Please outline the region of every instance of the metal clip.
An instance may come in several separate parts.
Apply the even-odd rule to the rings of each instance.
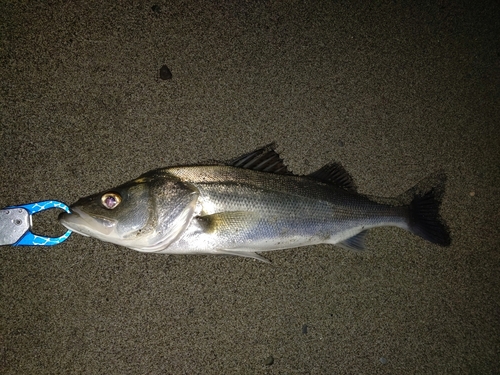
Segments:
[[[63,203],[58,201],[50,200],[21,205],[6,207],[0,210],[0,245],[25,246],[52,246],[64,242],[70,235],[73,231],[69,230],[60,237],[47,237],[35,234],[31,232],[32,222],[32,215],[39,212],[54,208],[59,208],[71,214],[69,207]]]

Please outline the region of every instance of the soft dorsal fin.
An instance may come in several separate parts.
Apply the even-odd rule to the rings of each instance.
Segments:
[[[229,161],[228,164],[235,167],[279,174],[290,174],[286,166],[280,156],[274,149],[275,145],[272,143],[257,150],[240,156]]]
[[[318,170],[306,176],[323,182],[332,183],[345,189],[351,191],[356,191],[356,187],[354,182],[352,178],[348,172],[343,168],[341,164],[337,163],[331,163],[324,166]]]

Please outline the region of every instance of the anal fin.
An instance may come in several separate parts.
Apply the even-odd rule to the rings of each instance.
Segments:
[[[350,250],[361,251],[365,249],[365,240],[368,230],[365,230],[345,240],[336,245],[345,249]]]

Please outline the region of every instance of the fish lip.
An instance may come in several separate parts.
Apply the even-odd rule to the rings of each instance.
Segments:
[[[90,236],[96,232],[105,235],[109,235],[113,230],[116,224],[116,221],[101,217],[94,217],[75,207],[70,207],[71,213],[64,212],[59,215],[59,220],[62,225],[68,229],[85,236]]]

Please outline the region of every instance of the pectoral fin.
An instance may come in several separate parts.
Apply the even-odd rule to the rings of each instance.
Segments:
[[[207,215],[199,216],[196,218],[206,233],[210,233],[230,231],[233,233],[240,231],[247,230],[257,221],[258,217],[256,213],[249,211],[229,211],[227,212],[223,212]]]

